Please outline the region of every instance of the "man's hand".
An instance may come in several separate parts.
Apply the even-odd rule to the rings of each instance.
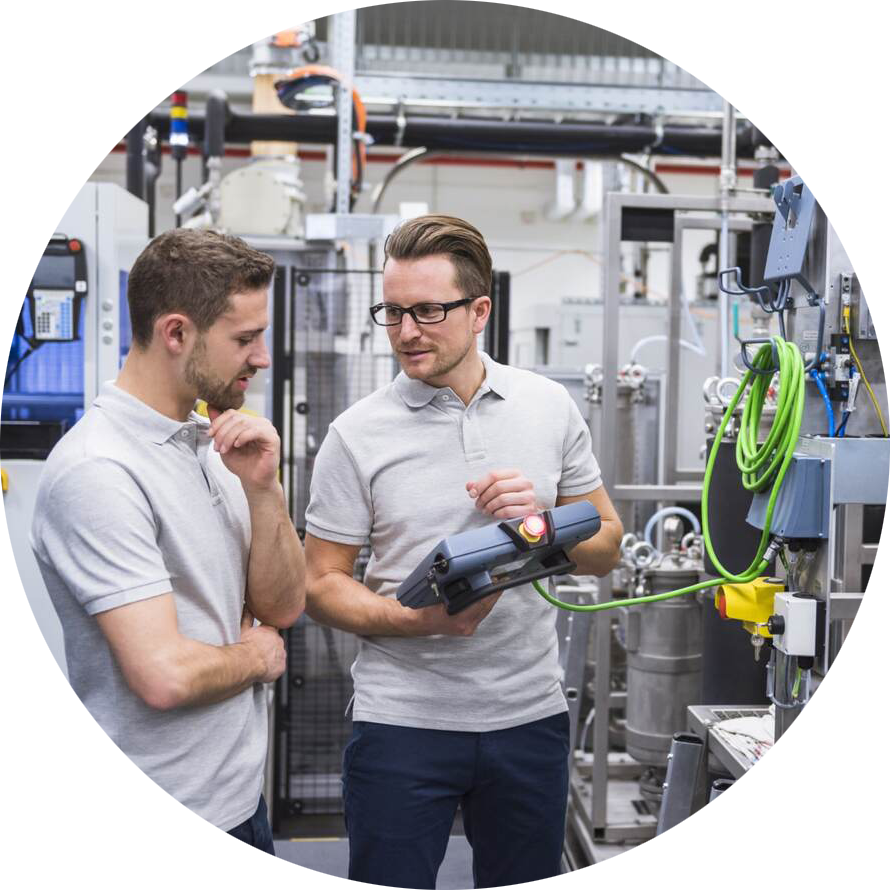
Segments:
[[[469,496],[475,500],[477,508],[497,519],[523,518],[542,509],[537,502],[532,482],[526,478],[518,470],[509,469],[494,471],[476,481],[467,482],[466,486]]]
[[[407,611],[413,613],[410,617],[411,636],[447,635],[452,636],[472,636],[484,618],[490,613],[502,593],[496,593],[478,601],[455,615],[448,615],[444,605],[440,604]]]
[[[259,625],[242,631],[240,642],[250,647],[262,664],[262,675],[257,682],[268,683],[273,682],[284,673],[286,665],[286,655],[283,639],[276,628],[266,625]]]
[[[208,433],[228,470],[240,478],[245,490],[269,488],[277,482],[280,457],[280,439],[274,427],[266,418],[252,416],[230,409],[222,413],[208,405],[208,413],[211,423]]]

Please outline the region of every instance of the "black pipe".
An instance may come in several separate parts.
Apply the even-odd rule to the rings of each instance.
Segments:
[[[749,287],[758,287],[764,284],[765,267],[774,223],[770,222],[758,222],[753,226],[751,234],[751,245],[749,275]],[[766,189],[779,182],[780,170],[774,165],[768,164],[754,171],[753,178],[753,188]]]
[[[578,121],[551,122],[536,120],[504,121],[500,119],[454,118],[443,116],[417,116],[408,118],[399,142],[400,127],[396,115],[370,115],[367,122],[367,131],[376,144],[407,148],[424,146],[432,151],[445,149],[487,152],[539,154],[553,156],[606,156],[649,149],[653,154],[664,155],[719,157],[721,152],[721,129],[706,127],[665,126],[660,133],[653,126],[638,123],[618,125]],[[333,144],[336,140],[336,117],[332,115],[298,115],[244,113],[229,109],[221,93],[208,96],[208,112],[213,99],[214,112],[210,115],[216,120],[221,109],[226,113],[225,142],[229,144],[248,144],[254,140]],[[737,156],[753,158],[754,148],[751,125],[740,124],[737,138]],[[189,133],[196,142],[204,136],[207,113],[195,112],[189,116]],[[169,117],[165,111],[155,110],[149,120],[165,139],[169,132]]]
[[[817,0],[813,5],[813,39],[812,52],[816,59],[816,74],[829,74],[842,78],[844,74],[844,56],[850,55],[850,37],[853,26],[853,4],[848,0]]]
[[[182,196],[182,181],[183,169],[182,171],[183,160],[182,156],[175,156],[175,171],[176,175],[175,196],[177,201]],[[175,217],[175,225],[177,228],[181,226],[181,215],[177,214]]]
[[[871,70],[871,77],[890,77],[890,0],[877,0],[875,7],[875,46],[873,55],[874,65]]]
[[[149,120],[148,116],[139,121],[128,133],[126,137],[126,149],[127,153],[126,168],[126,186],[128,191],[139,199],[145,199],[145,169],[144,136]]]
[[[720,133],[715,128],[665,127],[662,135],[650,124],[613,125],[566,120],[557,124],[540,121],[506,121],[498,119],[421,116],[410,117],[401,129],[396,115],[369,115],[366,129],[377,145],[398,145],[404,148],[426,147],[431,151],[444,149],[474,151],[517,152],[575,157],[586,155],[597,156],[650,149],[658,154],[720,154]],[[317,115],[241,114],[232,111],[226,133],[227,142],[248,143],[255,139],[281,140],[328,144],[335,140],[337,123],[335,117]]]
[[[501,364],[509,364],[510,289],[510,272],[494,271],[492,277],[491,295],[492,305],[491,316],[485,332],[485,349],[490,357]]]
[[[754,145],[779,148],[785,135],[783,125],[785,78],[785,54],[794,48],[794,0],[754,0],[754,16],[751,26],[751,49],[757,53],[757,60],[754,66],[754,126],[753,137]]]
[[[205,115],[206,124],[203,128],[203,157],[206,165],[207,159],[211,157],[223,157],[231,120],[232,114],[229,108],[226,94],[219,90],[214,90],[207,96]],[[169,119],[167,125],[169,132]]]
[[[148,205],[148,217],[149,228],[148,233],[150,240],[156,236],[157,182],[162,171],[162,160],[161,141],[155,133],[146,144],[144,155],[145,199]]]

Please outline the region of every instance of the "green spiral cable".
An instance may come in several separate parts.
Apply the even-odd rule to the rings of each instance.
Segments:
[[[757,444],[760,421],[773,375],[748,370],[726,410],[710,451],[703,481],[701,504],[703,542],[709,557],[720,577],[665,593],[589,605],[577,605],[563,602],[550,595],[537,581],[533,582],[536,591],[550,604],[569,611],[593,612],[660,601],[714,587],[722,581],[732,583],[748,583],[762,574],[770,562],[764,556],[768,546],[775,503],[797,443],[803,416],[805,392],[804,360],[797,345],[776,337],[759,349],[753,361],[754,368],[765,371],[773,367],[774,351],[779,365],[778,397],[776,411],[769,433],[762,444]],[[772,486],[767,505],[764,526],[753,561],[742,573],[734,574],[725,569],[717,557],[711,541],[708,514],[711,481],[718,451],[728,424],[740,400],[750,385],[751,391],[743,409],[736,446],[736,459],[745,489],[758,493]]]

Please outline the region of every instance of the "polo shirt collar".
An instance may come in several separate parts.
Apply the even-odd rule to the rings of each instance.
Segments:
[[[508,381],[509,373],[504,366],[496,362],[485,353],[480,351],[480,356],[486,371],[486,377],[483,385],[487,384],[488,388],[497,395],[504,399],[508,398],[509,386]]]
[[[118,387],[115,383],[108,381],[102,385],[100,392],[93,404],[117,417],[121,418],[139,435],[157,444],[162,444],[190,424],[198,424],[205,420],[192,411],[187,421],[181,422],[160,413],[129,393]]]
[[[398,393],[409,407],[418,408],[428,405],[437,394],[443,391],[420,380],[410,378],[401,370],[395,380],[394,384]],[[485,377],[477,395],[481,396],[490,390],[502,398],[507,398],[508,384],[507,375],[503,366],[495,362],[484,352],[479,352],[485,371]]]

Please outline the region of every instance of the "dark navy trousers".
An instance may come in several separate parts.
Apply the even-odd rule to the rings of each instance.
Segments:
[[[55,836],[56,871],[65,890],[276,890],[278,883],[271,829],[264,799],[260,798],[260,803],[252,817],[234,828],[208,841],[178,850],[146,856],[127,856],[122,830],[118,832],[111,850],[102,853],[59,822],[54,822]]]
[[[443,858],[457,809],[460,805],[466,835],[473,852],[473,871],[475,887],[497,887],[559,875],[568,792],[569,720],[567,712],[509,729],[475,733],[411,728],[356,721],[343,758],[343,784],[346,822],[350,846],[349,879],[404,888],[435,888],[437,874]]]

